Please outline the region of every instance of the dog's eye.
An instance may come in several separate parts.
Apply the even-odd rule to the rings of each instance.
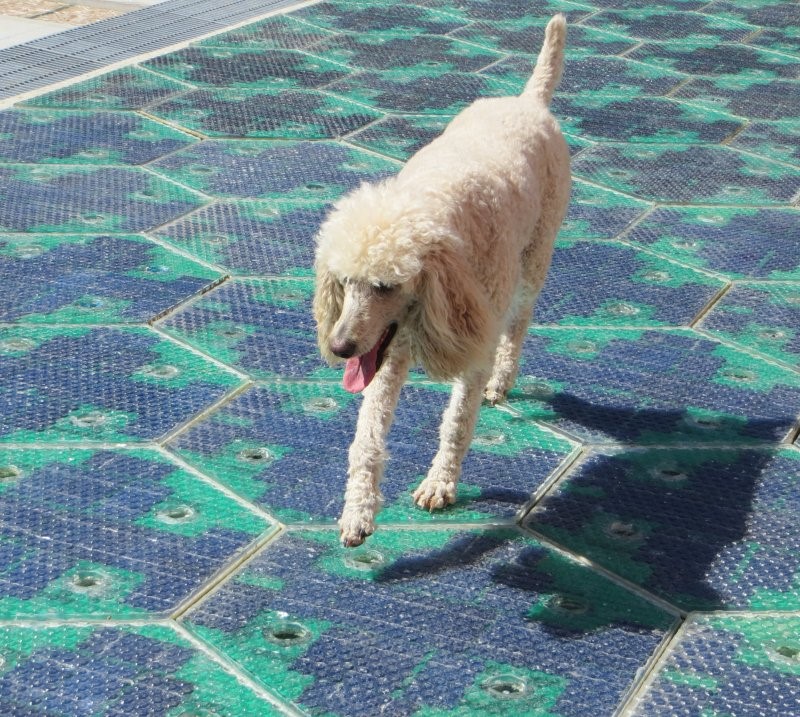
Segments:
[[[396,286],[380,283],[377,284],[372,287],[376,293],[380,295],[387,295],[393,292],[396,288]]]

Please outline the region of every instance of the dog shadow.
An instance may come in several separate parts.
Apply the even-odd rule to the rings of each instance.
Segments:
[[[677,442],[687,437],[679,431],[673,434],[663,428],[686,426],[691,417],[681,411],[619,409],[596,406],[575,396],[561,393],[548,399],[561,419],[592,433],[602,432],[610,442],[628,443],[635,426],[656,425],[667,440],[658,446],[596,446],[522,522],[522,526],[638,585],[683,611],[721,609],[747,605],[755,586],[769,579],[766,566],[755,563],[746,568],[751,575],[737,574],[753,545],[757,543],[760,517],[757,506],[764,486],[781,478],[768,475],[775,456],[775,444],[748,442],[748,448],[729,443],[714,447],[729,436],[742,434],[742,422],[715,415],[712,424],[698,428],[702,438],[669,446],[671,434]],[[569,604],[580,605],[597,598],[586,591],[603,591],[603,577],[581,589],[580,579],[568,580],[566,586],[548,560],[549,550],[530,542],[519,548],[520,534],[510,527],[459,532],[443,549],[406,557],[385,566],[376,577],[377,582],[429,580],[449,571],[479,573],[488,569],[492,585],[532,595],[567,594]],[[755,435],[776,435],[784,426],[781,420],[761,419],[744,427]],[[604,622],[584,619],[580,629],[592,629]],[[550,623],[553,630],[564,626],[563,613]],[[584,579],[589,571],[575,564]],[[547,610],[539,616],[548,624]]]

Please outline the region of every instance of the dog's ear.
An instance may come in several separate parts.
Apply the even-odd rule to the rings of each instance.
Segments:
[[[328,269],[317,262],[315,267],[316,271],[315,293],[313,303],[313,311],[317,326],[317,335],[318,345],[323,358],[331,365],[340,360],[330,352],[329,341],[332,330],[341,313],[344,299],[344,288],[342,284]]]
[[[437,379],[451,379],[468,369],[491,361],[493,332],[496,328],[489,305],[464,256],[457,248],[439,246],[424,258],[422,271],[418,277],[417,302],[412,311],[411,320],[415,325],[411,333],[412,351],[416,360],[421,363],[430,376]]]

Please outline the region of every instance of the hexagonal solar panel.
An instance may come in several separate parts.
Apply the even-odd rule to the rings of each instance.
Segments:
[[[156,439],[211,405],[241,382],[235,375],[144,328],[28,327],[0,327],[0,383],[4,387],[5,405],[0,417],[0,440],[8,442],[83,441],[125,442]]]
[[[206,200],[196,193],[139,168],[84,165],[38,165],[0,164],[0,179],[4,186],[4,200],[0,206],[0,230],[8,232],[68,233],[133,232],[153,228],[204,204]]]
[[[140,322],[152,319],[196,293],[208,288],[222,278],[222,274],[165,249],[139,235],[97,235],[31,234],[0,235],[0,278],[6,290],[0,295],[0,320],[7,321],[23,319],[27,322],[101,323]]]
[[[0,677],[0,709],[5,714],[79,714],[88,704],[109,714],[165,716],[178,713],[191,714],[255,714],[271,717],[283,714],[282,710],[255,694],[215,658],[172,626],[163,624],[135,624],[93,625],[85,624],[0,626],[0,648],[5,656],[4,669]]]
[[[774,717],[796,713],[800,708],[800,681],[797,670],[797,657],[800,652],[797,639],[800,623],[795,615],[778,616],[698,615],[691,618],[670,653],[666,655],[653,679],[649,680],[647,690],[637,698],[634,714],[640,717],[675,715],[684,716],[706,713],[745,715],[758,713]]]
[[[211,137],[296,138],[301,139],[334,138],[353,132],[383,116],[363,106],[318,92],[303,90],[216,90],[198,89],[150,108],[152,114]]]
[[[777,442],[786,438],[795,424],[800,391],[800,375],[687,330],[578,329],[532,328],[523,350],[517,386],[509,394],[509,405],[524,418],[539,420],[590,443],[621,443],[659,445],[746,442]]]
[[[170,443],[170,449],[243,495],[250,497],[284,522],[333,522],[341,512],[348,450],[360,402],[337,384],[280,382],[246,391],[208,420],[194,426]],[[571,453],[574,444],[536,425],[505,412],[486,408],[481,413],[472,447],[465,460],[457,504],[445,511],[429,514],[413,506],[410,494],[427,472],[437,446],[438,428],[449,393],[446,387],[414,386],[404,388],[387,445],[390,458],[382,488],[386,503],[378,523],[439,521],[470,522],[513,517]]]
[[[768,357],[782,361],[792,367],[796,367],[800,358],[800,283],[772,283],[766,284],[741,282],[734,285],[703,320],[702,327],[712,335],[732,342],[740,346],[756,350]]]
[[[36,107],[94,109],[141,109],[149,104],[188,89],[192,86],[134,67],[130,67],[107,73],[101,76],[70,85],[64,88],[28,99],[24,104]]]
[[[98,616],[128,617],[169,613],[215,575],[222,567],[240,557],[249,544],[271,527],[268,522],[153,450],[120,451],[83,449],[56,449],[42,450],[30,449],[0,449],[0,472],[4,476],[0,504],[0,538],[10,559],[0,572],[0,618],[46,617],[55,618]]]
[[[315,234],[330,208],[330,201],[300,198],[294,201],[278,198],[264,201],[220,201],[207,206],[157,230],[153,234],[163,240],[206,261],[225,267],[231,274],[258,276],[272,275],[307,276],[312,272]]]
[[[795,480],[800,470],[800,451],[791,448],[758,450],[742,448],[626,448],[592,451],[563,478],[555,490],[534,508],[525,525],[685,610],[755,609],[796,610],[800,602],[794,587],[800,577],[800,539],[792,526],[800,497]]]
[[[383,531],[376,534],[368,550],[343,554],[332,531],[294,532],[279,539],[211,599],[187,615],[191,631],[227,653],[258,682],[311,714],[356,715],[433,713],[472,714],[534,714],[544,708],[554,714],[579,714],[588,710],[611,713],[636,672],[657,645],[672,621],[670,615],[598,575],[589,575],[577,565],[514,530]],[[256,654],[252,647],[266,643],[267,649]]]
[[[193,143],[195,138],[132,113],[108,112],[72,112],[49,110],[8,110],[0,114],[0,162],[111,164],[143,164]]]
[[[765,205],[788,204],[800,189],[800,169],[735,151],[728,148],[710,145],[702,146],[671,144],[649,144],[645,146],[606,143],[586,149],[573,163],[573,170],[577,176],[645,199],[660,200],[667,203],[730,204],[748,203]]]
[[[215,140],[204,142],[169,156],[150,165],[154,171],[215,196],[222,197],[292,199],[307,199],[314,200],[335,198],[363,182],[391,176],[399,170],[399,165],[339,143],[329,142],[240,142]]]

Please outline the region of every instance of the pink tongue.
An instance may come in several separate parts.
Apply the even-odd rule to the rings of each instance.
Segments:
[[[377,355],[381,343],[379,340],[374,347],[367,353],[359,357],[352,358],[347,360],[343,380],[343,386],[348,392],[355,393],[361,392],[373,379],[376,373]]]

